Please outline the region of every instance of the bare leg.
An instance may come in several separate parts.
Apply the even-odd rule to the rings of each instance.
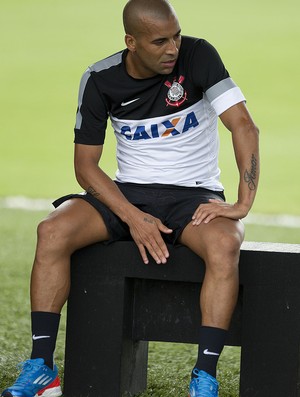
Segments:
[[[239,282],[238,277],[238,267],[240,247],[244,236],[244,229],[241,222],[219,217],[211,221],[207,224],[203,223],[195,227],[190,223],[184,230],[180,239],[180,242],[189,247],[205,261],[206,267],[206,271],[200,295],[200,306],[202,317],[202,325],[199,329],[199,342],[198,357],[194,368],[192,372],[192,379],[190,387],[194,390],[198,381],[193,380],[196,378],[209,383],[217,395],[218,384],[215,380],[218,360],[224,346],[233,311],[235,307],[237,298]]]
[[[109,237],[106,227],[99,213],[89,204],[81,199],[73,199],[64,203],[60,206],[43,221],[38,225],[38,236],[36,252],[31,278],[31,305],[32,311],[36,311],[60,313],[61,310],[68,296],[70,287],[70,256],[75,250],[96,242],[107,240]]]
[[[240,247],[244,236],[244,228],[241,222],[219,217],[215,219],[207,224],[203,223],[197,226],[190,224],[185,228],[179,241],[190,248],[204,260],[206,265],[206,272],[200,296],[200,305],[202,316],[202,325],[224,329],[228,330],[230,323],[231,317],[236,304],[238,289],[238,267]]]
[[[108,239],[109,235],[101,215],[89,204],[81,199],[72,199],[61,205],[43,221],[38,225],[38,237],[36,251],[31,278],[32,334],[32,348],[31,359],[23,362],[23,368],[16,383],[4,391],[3,396],[22,395],[28,395],[29,391],[37,396],[37,394],[58,396],[62,395],[58,374],[58,370],[53,359],[60,316],[60,311],[68,296],[70,287],[70,256],[77,249],[90,244]],[[24,392],[20,391],[20,385],[24,388]]]

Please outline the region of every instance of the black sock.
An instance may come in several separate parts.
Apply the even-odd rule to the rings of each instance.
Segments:
[[[58,330],[60,319],[60,314],[48,312],[31,312],[32,334],[32,348],[31,359],[43,358],[45,363],[49,368],[53,369],[53,358]]]
[[[219,357],[223,349],[225,342],[227,334],[227,330],[211,327],[202,326],[200,329],[200,341],[198,353],[198,357],[197,362],[195,366],[198,370],[202,370],[214,377],[216,377],[216,370]],[[195,376],[192,372],[192,377],[196,377]]]

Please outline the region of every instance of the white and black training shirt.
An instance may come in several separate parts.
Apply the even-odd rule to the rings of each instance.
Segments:
[[[124,50],[94,64],[85,71],[81,81],[75,131],[75,143],[91,145],[100,145],[104,143],[107,121],[109,117],[117,139],[117,153],[118,169],[116,175],[116,181],[146,184],[157,183],[193,187],[200,187],[220,191],[223,187],[219,180],[220,172],[218,165],[219,140],[217,126],[217,117],[227,109],[245,99],[241,91],[229,76],[217,51],[206,40],[183,36],[176,66],[170,75],[159,75],[145,79],[136,79],[128,75],[125,65],[125,58],[128,50]]]

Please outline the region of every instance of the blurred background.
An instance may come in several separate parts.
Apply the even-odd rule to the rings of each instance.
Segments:
[[[77,0],[64,0],[47,2],[35,0],[13,0],[1,3],[0,26],[0,47],[1,51],[0,74],[0,197],[17,196],[51,199],[67,193],[81,190],[73,176],[73,136],[79,81],[87,66],[123,48],[122,10],[126,0],[88,0],[84,2]],[[235,0],[223,2],[202,2],[198,0],[173,0],[184,34],[205,38],[216,47],[232,77],[242,89],[247,99],[247,106],[260,129],[261,147],[261,175],[259,191],[251,216],[261,215],[275,216],[282,215],[291,215],[296,227],[300,226],[299,150],[300,138],[298,123],[300,78],[300,45],[299,2],[295,0],[278,1],[256,0],[247,3]],[[220,162],[227,201],[236,201],[237,173],[231,143],[230,133],[220,126],[221,145]],[[112,178],[116,169],[114,134],[109,126],[101,165]]]

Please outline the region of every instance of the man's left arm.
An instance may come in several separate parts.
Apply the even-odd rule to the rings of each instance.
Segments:
[[[258,185],[259,175],[259,132],[250,115],[244,102],[240,102],[227,110],[220,115],[221,120],[227,129],[231,131],[233,144],[237,166],[239,171],[239,176],[238,197],[236,203],[232,204],[227,203],[217,200],[212,200],[207,204],[200,205],[193,216],[193,224],[207,223],[217,217],[225,217],[238,220],[244,218],[248,213],[251,208],[254,201]]]

